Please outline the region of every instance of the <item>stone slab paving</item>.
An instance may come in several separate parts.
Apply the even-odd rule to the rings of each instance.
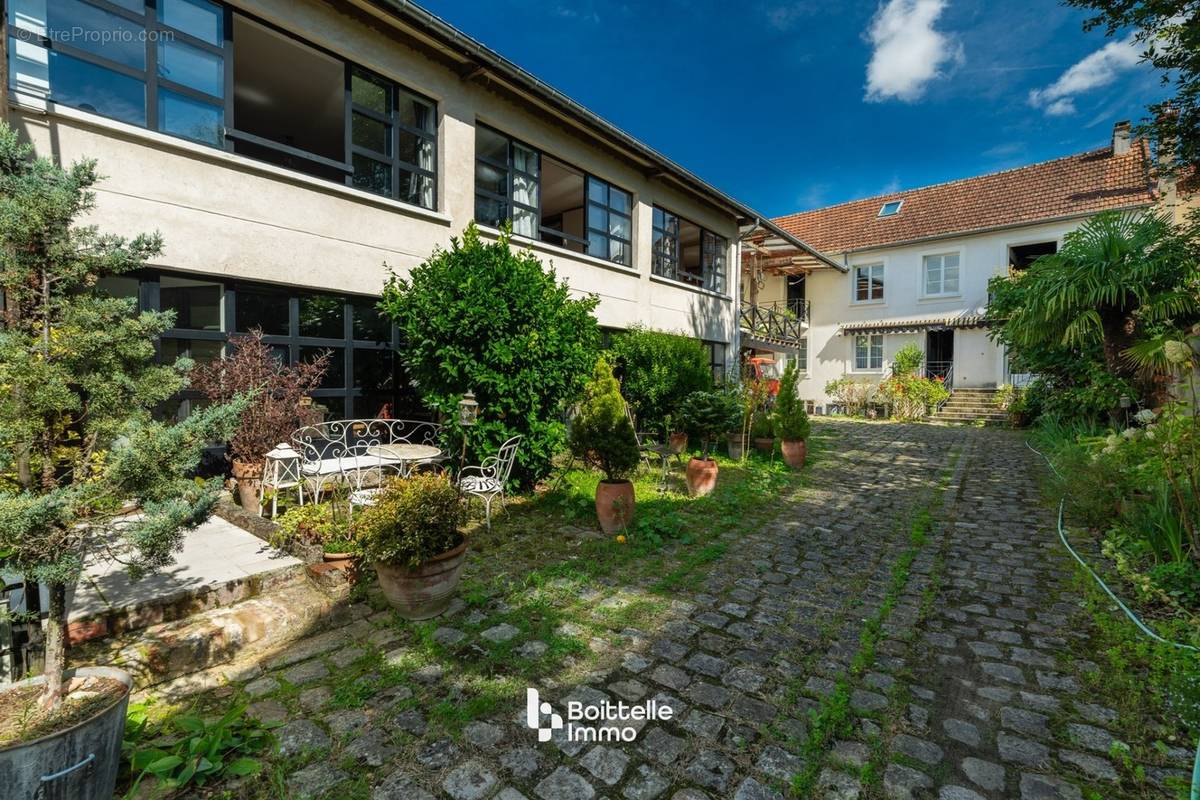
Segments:
[[[1052,514],[1039,502],[1036,463],[1017,435],[1002,431],[915,425],[820,423],[837,437],[835,450],[813,469],[808,485],[793,496],[771,499],[784,513],[729,545],[723,557],[704,565],[700,582],[669,596],[667,610],[649,626],[579,641],[599,665],[571,681],[548,675],[537,689],[561,713],[569,701],[653,701],[673,708],[672,719],[637,723],[634,741],[577,742],[557,731],[549,743],[525,726],[524,678],[483,702],[477,690],[480,657],[499,646],[513,659],[542,659],[573,637],[587,639],[580,626],[565,621],[549,641],[523,640],[520,628],[488,617],[505,609],[499,600],[483,608],[457,607],[426,634],[451,654],[438,663],[417,663],[392,615],[356,606],[353,623],[298,643],[265,665],[265,674],[242,688],[254,714],[284,723],[277,731],[290,797],[486,800],[704,800],[771,800],[784,797],[1024,800],[1171,796],[1151,784],[1126,794],[1113,759],[1112,715],[1103,698],[1082,695],[1079,676],[1093,664],[1065,659],[1070,644],[1086,634],[1067,623],[1076,608],[1064,587],[1068,571],[1052,537]],[[581,590],[597,615],[624,607],[644,590],[618,581]],[[338,672],[371,657],[396,680],[338,683]],[[457,714],[462,726],[449,734],[433,720]],[[487,663],[488,678],[505,675],[504,661]],[[835,726],[826,722],[835,703],[845,718]]]

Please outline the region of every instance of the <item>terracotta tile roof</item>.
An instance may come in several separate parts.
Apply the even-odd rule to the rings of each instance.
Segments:
[[[1146,142],[1136,139],[1125,154],[1115,155],[1111,146],[1054,160],[985,175],[873,197],[777,218],[775,224],[828,255],[937,236],[1053,219],[1109,209],[1129,208],[1153,203],[1157,196],[1149,174],[1150,156]],[[878,214],[885,201],[904,200],[899,214],[880,219]]]

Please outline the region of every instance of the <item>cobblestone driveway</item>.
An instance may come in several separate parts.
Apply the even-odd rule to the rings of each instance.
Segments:
[[[942,800],[1169,797],[1159,782],[1185,765],[1186,753],[1173,752],[1136,787],[1116,760],[1110,702],[1082,692],[1084,673],[1097,667],[1070,654],[1087,650],[1076,597],[1065,588],[1070,570],[1053,534],[1053,519],[1039,495],[1040,466],[1017,435],[1005,431],[888,424],[836,424],[836,444],[795,497],[777,499],[784,513],[754,534],[731,543],[722,559],[708,564],[700,586],[675,595],[652,629],[623,628],[602,669],[570,684],[536,687],[561,710],[569,699],[641,701],[652,698],[675,709],[673,720],[646,724],[632,743],[583,744],[558,738],[542,745],[524,724],[524,688],[465,723],[456,735],[431,734],[429,702],[414,706],[413,697],[440,697],[442,703],[466,703],[453,662],[422,665],[407,680],[340,707],[330,686],[340,671],[375,650],[403,655],[394,629],[363,607],[346,627],[307,639],[271,660],[264,674],[244,687],[257,715],[286,722],[278,732],[290,796],[369,797],[376,799],[543,800],[830,797],[938,798]],[[512,625],[487,625],[483,611],[459,611],[431,635],[464,658],[518,632]],[[598,586],[593,603],[599,609],[638,587]],[[522,642],[517,653],[537,652],[545,643]]]

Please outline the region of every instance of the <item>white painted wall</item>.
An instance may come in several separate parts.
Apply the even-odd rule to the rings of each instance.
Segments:
[[[379,294],[389,266],[404,273],[460,232],[474,218],[474,123],[479,120],[634,193],[634,260],[631,269],[537,242],[513,240],[536,251],[578,293],[596,293],[601,299],[597,314],[603,326],[625,327],[634,323],[732,344],[736,322],[737,229],[734,215],[677,191],[560,126],[475,83],[461,80],[456,73],[382,32],[382,26],[365,26],[359,16],[308,0],[240,0],[233,5],[434,99],[438,105],[438,210],[431,212],[218,150],[67,108],[56,108],[28,94],[13,95],[12,123],[43,153],[65,162],[95,157],[105,178],[97,189],[97,206],[88,221],[121,235],[158,229],[165,238],[165,252],[154,264],[173,269],[355,293]],[[658,204],[729,239],[727,266],[728,297],[695,289],[651,275],[652,204]]]
[[[987,301],[987,284],[992,276],[1007,273],[1009,246],[1054,240],[1061,246],[1063,235],[1079,226],[1083,219],[1006,230],[833,256],[852,268],[847,275],[827,267],[807,277],[806,295],[812,305],[808,338],[808,370],[799,386],[800,397],[823,404],[829,400],[824,391],[826,383],[847,374],[867,380],[878,380],[881,372],[855,372],[854,367],[853,337],[838,334],[839,324],[861,321],[895,319],[983,312]],[[956,329],[954,345],[955,386],[991,387],[1005,381],[1005,362],[1003,350],[988,339],[985,329]],[[924,297],[923,256],[957,252],[960,257],[960,292],[955,297]],[[853,265],[885,263],[885,294],[883,302],[859,303],[853,302]],[[885,370],[899,348],[912,341],[925,348],[925,333],[884,335]],[[770,276],[759,294],[760,303],[784,299],[787,291],[782,277]]]

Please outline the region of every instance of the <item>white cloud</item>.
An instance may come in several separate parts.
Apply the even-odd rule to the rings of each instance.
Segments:
[[[1090,54],[1069,68],[1055,81],[1045,88],[1032,90],[1029,95],[1029,103],[1036,108],[1042,108],[1048,116],[1066,116],[1076,112],[1074,101],[1076,96],[1114,82],[1120,74],[1136,67],[1141,57],[1141,50],[1132,36],[1125,39],[1110,42],[1100,49]]]
[[[866,98],[869,102],[895,99],[911,103],[923,96],[929,82],[943,74],[943,68],[958,65],[963,59],[962,47],[954,38],[933,28],[946,6],[948,0],[889,0],[876,13],[866,34],[874,49],[867,71]]]

